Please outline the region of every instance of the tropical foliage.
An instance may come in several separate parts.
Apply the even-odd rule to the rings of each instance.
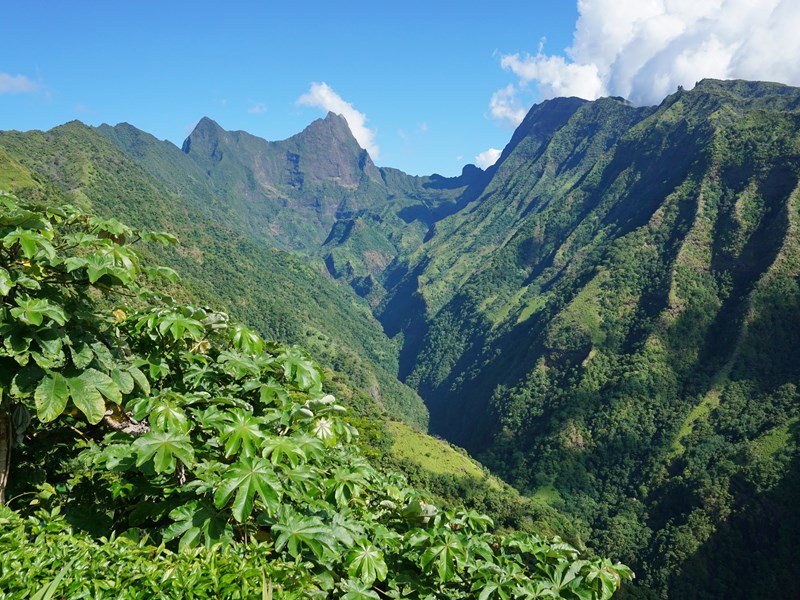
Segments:
[[[112,220],[97,219],[75,209],[39,207],[4,195],[0,250],[2,287],[2,411],[16,415],[13,433],[18,466],[11,465],[12,494],[0,515],[0,586],[5,597],[116,597],[245,597],[260,592],[263,597],[608,598],[631,573],[627,567],[602,559],[580,559],[576,549],[560,540],[528,534],[497,535],[489,517],[470,510],[438,510],[399,475],[374,469],[353,444],[357,432],[340,417],[345,409],[323,390],[319,368],[301,349],[267,343],[253,331],[208,308],[177,304],[169,296],[140,288],[142,278],[173,280],[174,271],[144,265],[135,246],[140,241],[171,243],[170,235],[137,231]]]

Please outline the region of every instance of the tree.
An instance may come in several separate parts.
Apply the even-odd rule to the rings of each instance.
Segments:
[[[106,418],[112,424],[114,415],[124,415],[119,406],[136,388],[147,393],[149,382],[131,360],[122,340],[115,336],[115,321],[124,320],[124,313],[104,310],[104,299],[115,296],[134,300],[140,291],[138,280],[144,275],[173,279],[177,276],[167,268],[142,268],[140,255],[132,245],[141,240],[169,243],[175,239],[167,234],[139,232],[112,219],[102,219],[85,214],[71,206],[59,207],[36,206],[5,194],[0,196],[0,345],[0,502],[3,501],[10,466],[12,437],[21,437],[33,417],[44,423],[53,421],[69,410],[77,410],[89,424],[95,424]]]

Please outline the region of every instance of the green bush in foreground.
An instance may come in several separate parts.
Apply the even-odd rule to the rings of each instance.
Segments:
[[[142,275],[174,277],[169,269],[142,267],[130,240],[170,241],[163,235],[137,232],[114,221],[100,221],[71,209],[43,209],[5,195],[0,223],[0,367],[0,413],[16,425],[0,444],[8,448],[11,436],[24,440],[15,454],[32,465],[56,443],[63,451],[63,461],[43,457],[37,468],[45,473],[37,488],[21,490],[8,503],[20,509],[0,508],[0,597],[5,598],[295,597],[374,598],[609,598],[631,572],[623,565],[600,559],[582,560],[571,545],[529,534],[495,536],[490,518],[472,511],[438,511],[398,475],[373,469],[352,442],[357,433],[340,418],[345,409],[322,392],[320,370],[301,350],[266,343],[254,332],[209,309],[180,305],[138,287]],[[3,469],[24,482],[24,474],[13,471],[6,451]]]

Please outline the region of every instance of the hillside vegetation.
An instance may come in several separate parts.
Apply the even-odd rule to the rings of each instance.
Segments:
[[[656,108],[634,108],[618,100],[555,99],[533,108],[504,152],[482,196],[437,224],[437,235],[391,269],[404,275],[377,312],[388,331],[402,332],[401,375],[427,400],[433,431],[475,453],[491,469],[533,497],[552,498],[554,505],[574,516],[580,530],[600,552],[614,549],[639,568],[644,586],[675,597],[762,597],[797,589],[791,574],[800,566],[789,541],[798,534],[797,504],[798,334],[800,330],[798,220],[800,205],[800,90],[774,84],[703,81],[692,92],[678,91]],[[787,537],[760,532],[782,530]]]
[[[175,280],[174,270],[147,264],[136,248],[143,243],[175,243],[170,234],[133,229],[114,219],[98,218],[71,207],[26,203],[3,193],[0,204],[0,458],[0,590],[9,598],[93,597],[318,598],[371,599],[386,597],[486,598],[541,597],[608,599],[631,572],[626,566],[599,559],[580,560],[576,549],[562,541],[529,534],[497,535],[490,517],[468,510],[441,511],[408,485],[400,474],[374,469],[352,442],[358,433],[339,416],[347,410],[323,391],[321,373],[302,349],[265,342],[256,332],[211,309],[181,303],[141,286],[146,281]],[[22,448],[21,457],[12,459],[11,444]]]
[[[621,558],[637,570],[637,581],[623,588],[625,598],[800,597],[798,585],[800,406],[800,246],[800,89],[771,83],[703,80],[691,91],[680,89],[655,107],[635,107],[620,98],[558,98],[533,106],[494,166],[485,171],[468,165],[458,178],[416,177],[374,165],[340,117],[331,114],[286,141],[270,142],[202,120],[180,149],[125,124],[92,129],[73,122],[46,133],[0,134],[0,185],[27,198],[56,197],[130,220],[137,227],[168,229],[186,244],[148,253],[185,274],[181,295],[224,307],[271,339],[301,344],[317,355],[328,376],[325,386],[352,409],[349,419],[364,431],[364,453],[408,474],[412,481],[446,503],[457,497],[494,516],[501,527],[563,534],[577,547]],[[517,492],[489,477],[464,455],[412,431],[427,425],[433,433],[464,448]],[[413,426],[384,425],[390,415]]]

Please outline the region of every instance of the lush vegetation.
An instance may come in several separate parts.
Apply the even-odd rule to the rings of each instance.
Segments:
[[[373,412],[383,411],[423,428],[427,425],[427,412],[419,396],[396,380],[397,347],[384,336],[368,309],[353,292],[324,276],[324,266],[259,243],[244,230],[236,229],[237,219],[218,212],[228,203],[214,195],[214,189],[202,183],[181,150],[133,129],[130,144],[148,159],[143,164],[157,163],[172,176],[161,180],[148,173],[96,131],[75,121],[46,132],[7,132],[0,134],[0,144],[7,152],[0,155],[0,189],[10,190],[23,199],[56,198],[107,217],[113,216],[139,228],[166,230],[182,239],[182,245],[143,249],[144,255],[181,272],[183,290],[175,292],[181,299],[222,307],[235,318],[257,329],[264,338],[300,345],[314,353],[322,366],[335,373],[342,392],[369,404]]]
[[[517,132],[481,199],[437,224],[437,235],[393,270],[405,274],[378,312],[389,331],[395,323],[405,338],[400,371],[428,402],[433,431],[467,448],[496,473],[525,493],[573,516],[578,533],[600,552],[617,551],[638,570],[637,584],[662,597],[716,597],[712,590],[728,589],[727,597],[760,597],[766,589],[796,589],[792,575],[800,566],[786,538],[755,533],[773,526],[763,507],[770,505],[789,531],[797,531],[797,419],[800,415],[798,355],[798,183],[800,179],[800,92],[780,85],[706,81],[690,92],[678,91],[656,108],[635,108],[610,98],[592,103],[560,98],[535,107]],[[748,568],[747,583],[728,583],[752,554],[775,557],[767,573]]]
[[[224,307],[230,314],[254,327],[264,338],[297,343],[312,352],[324,373],[324,392],[333,394],[349,410],[344,418],[361,432],[358,442],[366,455],[388,468],[407,472],[416,486],[429,488],[446,506],[462,503],[489,512],[501,525],[528,521],[527,511],[516,511],[518,500],[510,501],[482,478],[466,480],[455,473],[431,477],[418,466],[394,457],[394,448],[406,447],[421,435],[408,427],[391,433],[385,422],[402,417],[416,429],[427,424],[427,413],[419,397],[391,374],[397,370],[396,347],[380,332],[380,326],[354,294],[322,274],[324,266],[263,245],[232,229],[237,218],[215,221],[213,213],[223,205],[202,182],[202,173],[192,168],[193,161],[176,148],[128,125],[94,130],[75,121],[47,132],[0,133],[0,171],[0,188],[10,188],[26,199],[57,198],[145,228],[164,228],[181,236],[181,245],[139,247],[141,255],[181,270],[180,286],[171,286],[171,293],[182,300]],[[567,519],[544,523],[536,517],[538,530],[571,537]],[[387,180],[405,182],[409,177],[389,170]],[[126,154],[113,147],[105,137],[116,141]],[[447,447],[444,443],[430,439],[428,444]],[[149,176],[138,164],[154,174]]]
[[[9,505],[0,512],[0,586],[4,597],[233,597],[342,597],[608,598],[631,573],[625,566],[598,559],[580,559],[572,545],[530,534],[496,535],[490,518],[471,510],[438,510],[397,475],[372,468],[352,442],[357,432],[339,416],[345,409],[323,391],[320,370],[301,349],[267,343],[254,331],[210,309],[176,303],[168,296],[141,288],[141,279],[175,279],[172,269],[146,266],[135,246],[141,241],[171,243],[171,236],[134,230],[115,220],[98,219],[70,207],[53,208],[22,203],[12,196],[0,196],[0,334],[2,338],[0,416],[13,427],[0,430],[2,448],[15,444],[14,454],[3,452],[1,499],[10,472]]]
[[[467,167],[460,178],[413,177],[371,164],[337,116],[330,115],[287,141],[272,143],[203,120],[182,150],[126,125],[92,129],[73,122],[47,133],[0,134],[0,185],[28,198],[58,197],[147,229],[168,229],[187,245],[143,248],[142,255],[181,271],[183,287],[172,290],[183,303],[220,306],[270,339],[299,343],[315,355],[324,371],[323,392],[348,407],[345,422],[360,429],[360,452],[374,464],[400,470],[437,505],[462,501],[471,510],[491,513],[499,528],[559,534],[580,550],[622,557],[640,576],[622,590],[627,597],[738,598],[800,595],[797,586],[798,489],[800,320],[799,259],[800,91],[767,83],[703,81],[690,91],[680,90],[657,107],[632,107],[620,99],[555,99],[533,107],[496,164],[486,172]],[[388,415],[424,429],[428,416],[414,388],[426,400],[433,432],[466,448],[528,499],[481,473],[466,457],[401,425],[386,426]]]

